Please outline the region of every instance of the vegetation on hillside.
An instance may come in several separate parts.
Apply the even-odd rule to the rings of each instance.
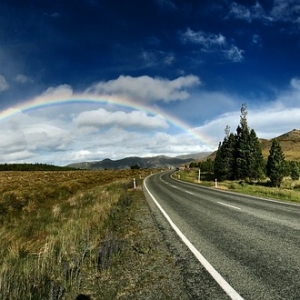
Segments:
[[[22,164],[0,164],[0,171],[64,171],[77,170],[74,168],[68,167],[64,167],[46,164],[39,163],[31,164],[24,163]]]
[[[217,151],[206,159],[199,162],[194,162],[190,163],[190,167],[195,167],[200,168],[201,172],[208,172],[214,175],[219,181],[230,180],[250,182],[256,181],[260,181],[268,177],[270,186],[280,186],[284,177],[289,176],[293,180],[298,180],[300,172],[300,162],[296,160],[286,160],[285,153],[290,157],[298,158],[300,151],[297,145],[300,145],[300,131],[295,129],[290,132],[270,141],[260,141],[257,137],[255,130],[250,128],[247,123],[247,107],[244,103],[241,108],[240,123],[237,128],[235,134],[231,132],[229,126],[226,126],[224,140],[220,143]],[[283,150],[281,144],[285,145]],[[268,156],[265,155],[267,150]],[[269,147],[268,151],[265,147]]]

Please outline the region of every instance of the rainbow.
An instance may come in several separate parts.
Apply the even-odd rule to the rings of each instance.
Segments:
[[[193,136],[209,148],[214,149],[215,146],[210,138],[204,135],[197,132],[182,121],[162,111],[156,107],[151,107],[144,104],[142,105],[126,98],[107,95],[79,94],[81,95],[73,95],[65,97],[57,96],[49,96],[45,97],[41,96],[24,102],[15,106],[2,111],[0,111],[0,122],[11,117],[19,112],[28,112],[39,109],[56,106],[67,104],[93,103],[110,104],[118,106],[135,110],[143,111],[149,114],[153,115],[157,115],[161,117],[168,123]]]

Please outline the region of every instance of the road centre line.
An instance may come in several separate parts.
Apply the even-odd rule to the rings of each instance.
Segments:
[[[235,209],[240,210],[242,209],[236,206],[230,205],[225,203],[219,202],[217,202],[218,204],[229,207]]]
[[[166,219],[177,234],[182,240],[198,260],[202,265],[209,273],[229,297],[233,300],[244,300],[230,285],[218,272],[204,257],[180,230],[161,206],[149,190],[146,185],[147,178],[143,181],[143,185],[145,188],[147,192]]]

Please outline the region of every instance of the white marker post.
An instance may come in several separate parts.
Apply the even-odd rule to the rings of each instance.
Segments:
[[[198,182],[200,182],[201,170],[199,167],[198,178]]]
[[[136,179],[134,177],[133,182],[133,188],[136,189]]]
[[[215,181],[215,187],[218,187],[218,182],[216,178]]]

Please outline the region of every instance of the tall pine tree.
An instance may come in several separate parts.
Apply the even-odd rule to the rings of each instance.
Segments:
[[[280,186],[284,176],[285,160],[283,152],[281,147],[277,139],[274,139],[272,143],[268,158],[266,169],[267,173],[267,176],[270,178],[271,186],[281,187]]]
[[[251,129],[250,134],[250,140],[249,138],[250,147],[249,174],[248,174],[250,179],[254,179],[256,180],[262,178],[264,174],[264,162],[260,143],[254,130],[255,129]]]
[[[236,148],[235,155],[236,163],[235,178],[238,179],[245,179],[249,177],[250,152],[250,135],[249,128],[247,122],[247,107],[245,103],[243,103],[241,109],[240,124],[237,128],[236,139]]]
[[[230,133],[230,127],[226,125],[225,132],[225,137],[222,143],[219,144],[219,147],[217,152],[214,166],[215,174],[219,180],[228,179],[232,180],[237,179],[258,179],[262,177],[264,173],[264,165],[262,153],[259,141],[254,130],[250,130],[247,123],[247,107],[244,103],[241,108],[240,124],[237,128],[236,134]]]

